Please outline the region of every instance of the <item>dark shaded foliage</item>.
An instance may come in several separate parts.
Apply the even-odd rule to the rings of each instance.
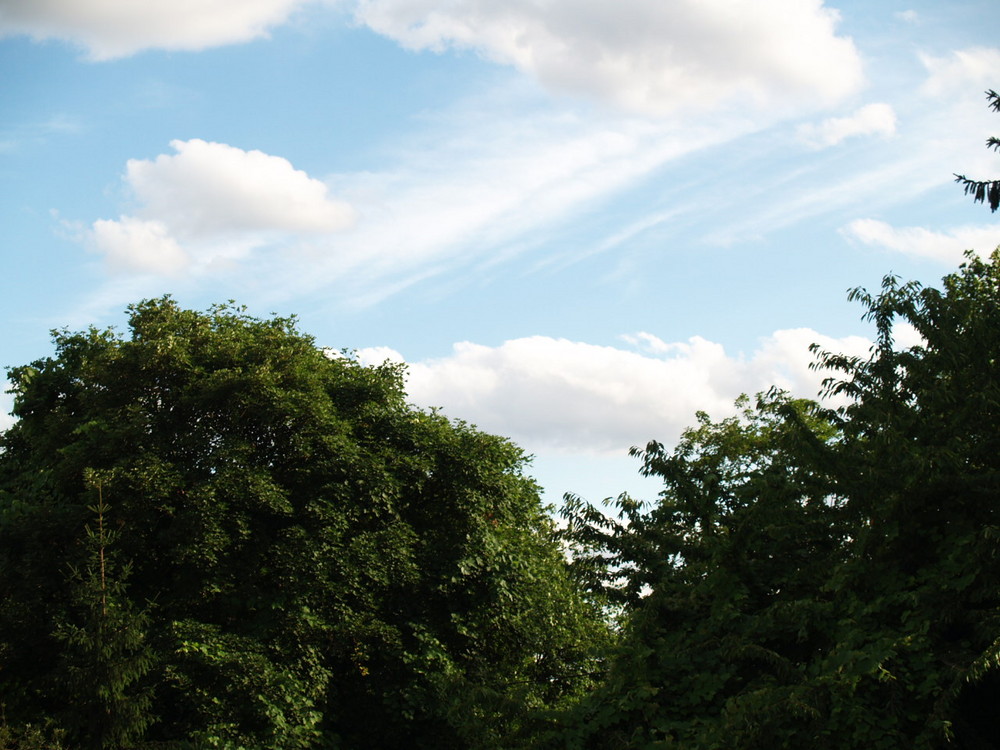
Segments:
[[[611,589],[627,610],[622,641],[602,687],[575,709],[568,729],[553,746],[576,748],[1000,748],[1000,676],[1000,378],[1000,250],[987,262],[970,255],[960,271],[945,278],[941,290],[885,279],[881,293],[852,292],[876,327],[876,342],[868,359],[817,351],[829,395],[849,399],[837,410],[771,392],[736,417],[713,423],[704,414],[672,453],[653,442],[640,455],[644,473],[664,479],[660,501],[648,509],[623,496],[618,522],[574,498],[564,508],[585,580]],[[923,341],[903,350],[893,344],[899,323],[913,325]]]
[[[530,735],[545,713],[586,687],[592,647],[605,631],[597,610],[575,587],[520,450],[505,440],[406,405],[400,366],[364,367],[348,355],[329,355],[285,318],[257,319],[230,305],[193,313],[164,298],[130,307],[130,336],[124,339],[113,331],[58,332],[55,356],[11,371],[18,422],[0,438],[0,682],[12,727],[54,718],[79,747],[130,747],[143,741],[206,747],[464,748],[493,746]]]

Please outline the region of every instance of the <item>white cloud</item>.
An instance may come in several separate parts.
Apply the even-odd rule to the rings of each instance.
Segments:
[[[997,72],[1000,68],[1000,48],[990,47],[976,47],[963,50],[957,50],[947,57],[938,57],[922,54],[921,59],[929,74],[922,88],[925,93],[932,95],[954,95],[954,92],[975,89],[977,96],[982,88],[996,87]]]
[[[138,204],[135,216],[126,215],[117,220],[98,220],[90,233],[94,245],[117,268],[155,273],[176,274],[195,262],[204,264],[240,256],[282,234],[322,234],[344,229],[354,221],[353,211],[347,204],[329,198],[327,185],[294,168],[286,159],[256,151],[246,151],[224,144],[197,140],[171,142],[176,154],[159,156],[154,160],[128,160],[124,181]]]
[[[4,431],[11,427],[14,423],[15,419],[11,414],[13,407],[13,395],[7,392],[11,386],[10,381],[4,379],[3,386],[3,392],[0,392],[0,432]]]
[[[798,130],[799,137],[809,145],[818,148],[836,145],[848,138],[857,136],[874,135],[890,136],[895,134],[897,118],[892,107],[885,103],[872,103],[861,108],[848,117],[828,119],[817,125],[813,124],[802,125]]]
[[[95,222],[87,233],[91,247],[107,255],[109,265],[120,270],[148,272],[145,295],[156,294],[160,283],[152,274],[175,273],[183,282],[212,283],[214,296],[259,297],[263,305],[306,294],[336,292],[337,304],[364,308],[432,277],[442,283],[460,283],[481,271],[544,246],[554,233],[575,231],[571,220],[632,186],[674,159],[745,134],[760,126],[743,117],[716,116],[712,121],[683,124],[552,110],[549,101],[519,80],[421,118],[421,126],[384,154],[387,164],[382,170],[325,175],[322,182],[296,169],[282,158],[202,141],[174,141],[175,153],[128,162],[123,181],[132,203],[118,220]],[[555,249],[533,260],[542,264],[567,251],[567,245],[550,244]],[[134,299],[135,289],[111,279],[106,294],[128,289]],[[128,240],[156,236],[160,249]],[[595,248],[576,241],[576,260]]]
[[[224,144],[195,139],[188,141],[173,140],[170,145],[178,152],[174,155],[160,155],[154,161],[128,160],[125,180],[143,206],[142,211],[145,216],[168,218],[175,232],[187,237],[246,231],[277,230],[300,232],[327,232],[346,228],[353,220],[353,213],[347,205],[329,198],[327,185],[293,167],[286,159],[256,150],[246,151]]]
[[[812,358],[807,347],[814,342],[829,350],[865,354],[871,343],[859,336],[836,340],[807,329],[781,330],[763,340],[751,357],[727,355],[722,346],[696,336],[685,342],[668,343],[647,332],[624,338],[634,349],[609,347],[539,336],[510,340],[496,348],[460,342],[449,357],[409,363],[407,385],[409,396],[418,406],[441,406],[449,416],[467,420],[491,432],[510,436],[530,451],[574,451],[592,454],[623,454],[631,445],[643,445],[652,439],[670,442],[694,422],[695,411],[705,410],[717,418],[732,413],[733,401],[740,393],[752,394],[776,385],[799,395],[815,397],[824,375],[808,369]],[[401,360],[401,355],[385,348],[360,350],[359,357],[366,363]]]
[[[803,169],[791,174],[779,172],[777,178],[764,175],[763,194],[768,198],[761,203],[746,204],[751,210],[743,209],[743,218],[735,220],[720,219],[716,227],[705,236],[705,241],[723,246],[746,242],[748,238],[760,238],[781,228],[802,224],[814,217],[832,215],[839,212],[856,213],[877,206],[904,204],[930,189],[952,181],[949,165],[938,152],[918,151],[882,161],[880,153],[867,163],[838,172]],[[906,150],[894,145],[897,155]]]
[[[382,172],[343,174],[328,178],[332,188],[358,210],[357,226],[332,240],[318,239],[311,247],[309,273],[290,265],[269,275],[275,288],[312,291],[338,283],[345,293],[342,298],[360,306],[372,304],[413,283],[459,271],[465,279],[475,271],[507,261],[544,243],[553,234],[564,230],[566,221],[629,187],[673,159],[746,132],[747,122],[719,118],[710,124],[682,128],[643,121],[538,111],[536,98],[492,90],[489,96],[462,103],[428,123],[427,130],[396,151],[391,167]]]
[[[907,9],[907,10],[895,12],[894,17],[906,23],[915,24],[920,22],[920,16],[914,9]]]
[[[659,115],[679,109],[708,109],[724,103],[736,106],[782,107],[790,103],[830,104],[856,91],[862,83],[862,64],[852,41],[835,33],[839,15],[818,0],[633,0],[582,3],[577,0],[487,2],[457,0],[444,4],[430,0],[358,0],[355,15],[360,22],[412,49],[472,49],[493,60],[526,71],[551,90],[595,96],[635,112]]]
[[[961,262],[965,250],[972,249],[985,256],[1000,244],[1000,227],[988,225],[959,227],[946,232],[936,232],[920,227],[910,227],[896,228],[884,222],[872,219],[857,219],[840,230],[847,237],[865,244],[880,247],[912,256],[927,258],[954,265]]]
[[[62,39],[84,46],[92,60],[106,60],[130,55],[145,49],[198,50],[220,45],[242,42],[266,35],[267,29],[285,22],[292,12],[310,0],[141,0],[5,0],[0,8],[0,36],[23,34],[39,39]]]
[[[919,55],[928,73],[920,89],[920,94],[935,99],[929,104],[926,99],[921,103],[923,129],[912,134],[917,138],[909,150],[923,152],[930,163],[936,161],[938,173],[944,178],[950,178],[953,173],[963,173],[971,176],[991,173],[997,157],[991,150],[983,147],[985,137],[993,133],[996,123],[996,115],[987,105],[985,90],[997,88],[997,72],[1000,68],[1000,47],[973,47],[954,51],[945,56]]]
[[[517,67],[553,90],[591,95],[641,113],[663,114],[679,107],[700,109],[726,102],[774,107],[793,99],[822,104],[837,101],[858,89],[862,81],[862,63],[851,39],[836,34],[839,15],[820,0],[633,0],[583,3],[573,0],[482,2],[478,0],[344,0],[341,5],[353,8],[356,20],[412,49],[474,49],[492,60]],[[332,0],[7,0],[0,6],[0,36],[25,34],[37,39],[62,39],[83,46],[92,60],[109,60],[148,49],[197,50],[264,37],[269,29],[287,22],[294,12],[310,4],[335,4]]]
[[[160,221],[147,221],[123,215],[118,221],[108,220],[99,220],[93,223],[92,238],[95,246],[105,254],[111,267],[119,270],[148,272],[167,275],[175,275],[185,268],[190,261],[189,257],[169,233],[166,226]]]

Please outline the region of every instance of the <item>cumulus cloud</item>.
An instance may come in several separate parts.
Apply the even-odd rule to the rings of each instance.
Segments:
[[[236,231],[280,230],[303,232],[326,232],[344,228],[353,220],[353,214],[346,204],[329,199],[327,186],[322,182],[293,167],[286,159],[256,150],[246,151],[224,144],[196,140],[172,142],[176,155],[160,155],[154,160],[128,160],[125,180],[144,207],[144,214],[169,218],[175,230],[188,237]]]
[[[491,432],[508,435],[531,451],[555,450],[620,455],[632,445],[643,445],[650,440],[673,441],[685,427],[691,426],[698,409],[719,417],[732,413],[734,399],[741,393],[757,393],[775,385],[811,398],[819,392],[824,375],[809,369],[811,342],[826,349],[864,355],[871,343],[860,337],[832,339],[805,328],[779,331],[763,340],[751,357],[728,355],[721,345],[696,336],[684,342],[666,342],[647,332],[623,338],[630,348],[602,346],[540,336],[510,340],[494,348],[466,342],[455,345],[449,357],[408,363],[407,393],[417,405],[442,407],[447,414],[476,424]],[[398,353],[385,348],[362,349],[358,356],[366,363],[403,360]]]
[[[939,57],[923,54],[921,59],[929,75],[922,88],[924,93],[932,95],[944,95],[972,87],[986,87],[995,86],[997,72],[1000,68],[1000,48],[992,47],[976,47],[967,49],[954,51],[950,56]]]
[[[840,230],[848,238],[870,245],[917,257],[927,258],[950,264],[958,264],[962,259],[965,250],[971,249],[986,255],[1000,244],[1000,227],[987,225],[959,227],[946,232],[935,232],[922,227],[894,227],[887,223],[872,219],[857,219]]]
[[[483,2],[476,0],[353,0],[342,4],[353,9],[357,21],[411,49],[472,49],[501,64],[512,65],[534,77],[551,90],[590,95],[642,113],[662,114],[679,108],[710,108],[723,101],[772,107],[794,99],[823,104],[836,101],[857,90],[862,80],[862,63],[851,39],[837,35],[838,14],[818,0],[677,0],[668,4],[653,0],[623,0],[613,3],[581,3],[574,0]],[[92,60],[115,59],[148,49],[197,50],[259,38],[306,5],[329,0],[45,0],[6,0],[0,10],[0,36],[23,34],[39,39],[61,39],[83,46]]]
[[[805,124],[798,129],[798,135],[803,141],[815,148],[834,146],[851,137],[873,135],[891,136],[895,133],[897,120],[893,107],[885,103],[873,103],[859,109],[848,117],[828,119],[818,124]]]
[[[639,113],[660,115],[680,109],[709,109],[727,101],[742,106],[781,107],[790,101],[828,104],[856,91],[863,81],[862,64],[852,40],[837,35],[838,14],[818,0],[677,0],[668,4],[657,0],[624,0],[620,2],[581,3],[576,0],[553,0],[543,3],[521,0],[499,3],[459,0],[444,4],[430,0],[359,0],[355,12],[358,21],[414,50],[472,49],[499,63],[511,65],[537,78],[549,90],[594,96]]]
[[[92,236],[95,244],[105,255],[110,265],[115,269],[156,273],[166,275],[175,275],[188,265],[190,258],[168,231],[167,227],[160,221],[146,221],[133,217],[125,216],[118,220],[99,220],[93,223]]]
[[[275,234],[322,234],[344,229],[354,221],[353,211],[347,204],[330,198],[326,184],[293,167],[286,159],[256,151],[246,151],[227,145],[196,140],[171,142],[176,153],[149,160],[128,160],[124,181],[139,207],[135,216],[125,215],[116,220],[99,220],[93,224],[91,238],[96,249],[105,254],[114,267],[154,273],[178,273],[192,263],[237,257],[251,248],[265,243]]]
[[[37,39],[61,39],[83,46],[92,60],[105,60],[127,56],[146,49],[193,50],[246,41],[266,34],[267,29],[285,22],[293,11],[310,0],[135,0],[5,0],[0,9],[0,36],[24,34]]]

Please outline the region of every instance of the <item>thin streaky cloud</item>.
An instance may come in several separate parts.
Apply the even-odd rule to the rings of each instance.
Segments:
[[[914,257],[931,259],[945,264],[956,265],[961,262],[966,250],[973,250],[984,257],[1000,245],[1000,227],[988,225],[958,227],[945,231],[937,231],[922,227],[895,227],[885,222],[869,218],[854,220],[841,229],[842,234],[849,239],[867,245]]]
[[[897,117],[892,107],[885,103],[873,103],[859,109],[849,116],[832,118],[827,119],[818,124],[807,124],[800,126],[797,132],[800,139],[812,147],[819,148],[834,146],[849,138],[874,135],[891,136],[896,133]]]
[[[383,171],[328,176],[332,190],[356,210],[358,220],[352,229],[310,242],[310,266],[306,275],[292,265],[269,276],[276,287],[308,293],[330,285],[348,285],[351,299],[384,300],[391,291],[406,288],[417,281],[476,265],[506,263],[527,252],[534,267],[546,264],[535,237],[558,230],[576,216],[599,205],[676,159],[742,134],[753,124],[741,119],[710,130],[702,127],[683,128],[620,118],[585,118],[570,112],[554,112],[544,107],[498,117],[483,116],[490,104],[479,99],[463,103],[446,118],[436,118],[412,148],[398,148],[395,165]],[[479,111],[477,136],[473,141],[462,135],[468,108]]]
[[[996,87],[997,72],[1000,68],[1000,47],[972,47],[953,51],[950,55],[938,56],[925,53],[920,53],[920,58],[929,75],[922,86],[923,93],[933,96],[953,96],[960,91],[974,91],[977,95],[979,87]]]

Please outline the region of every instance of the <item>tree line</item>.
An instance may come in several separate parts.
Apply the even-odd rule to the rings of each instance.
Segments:
[[[868,358],[816,351],[828,393],[847,400],[837,409],[775,390],[739,402],[740,414],[715,422],[703,413],[672,450],[655,441],[635,453],[644,474],[662,479],[663,490],[652,504],[621,495],[605,509],[568,496],[558,525],[542,505],[520,449],[506,440],[407,404],[399,365],[364,366],[346,354],[330,355],[286,318],[258,319],[229,304],[199,314],[164,298],[131,306],[128,337],[107,329],[56,333],[54,356],[11,370],[17,422],[0,437],[0,748],[517,748],[987,748],[1000,746],[1000,583],[1000,250],[987,260],[972,256],[937,289],[887,277],[878,293],[852,292],[876,330]],[[899,323],[913,325],[922,342],[906,349],[894,345]]]

